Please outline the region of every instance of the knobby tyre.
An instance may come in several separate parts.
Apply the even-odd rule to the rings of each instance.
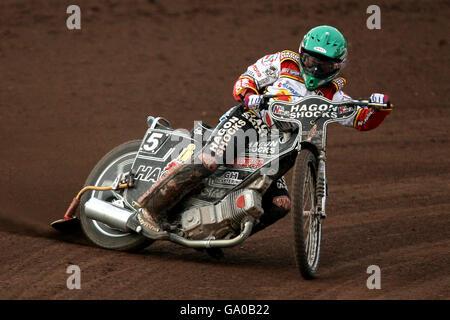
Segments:
[[[122,251],[130,251],[132,252],[141,250],[150,245],[153,241],[135,233],[126,233],[111,227],[105,224],[86,217],[84,210],[84,204],[92,197],[105,201],[110,202],[120,207],[124,207],[124,205],[112,191],[89,191],[84,194],[80,202],[80,219],[83,232],[90,241],[96,245],[106,249],[110,249]],[[86,186],[111,186],[118,174],[130,171],[131,168],[140,146],[142,140],[134,140],[122,144],[113,149],[100,160],[91,172],[85,183]],[[116,191],[120,194],[125,191]]]
[[[296,264],[302,276],[306,279],[315,279],[319,264],[320,250],[322,231],[321,217],[317,212],[316,186],[317,178],[317,159],[313,152],[307,149],[302,149],[299,153],[294,169],[292,181],[292,205],[291,214],[294,234],[294,252]]]

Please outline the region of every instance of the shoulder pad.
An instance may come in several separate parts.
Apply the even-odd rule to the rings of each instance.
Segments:
[[[336,90],[337,91],[338,91],[342,90],[346,83],[347,82],[345,78],[341,77],[337,77],[339,78],[336,78],[331,81],[334,86]]]
[[[285,60],[291,60],[297,63],[299,63],[299,54],[290,50],[284,50],[280,52],[280,61],[282,62]]]
[[[342,77],[338,77],[329,82],[315,90],[316,93],[321,94],[326,98],[331,100],[336,92],[341,91],[346,83],[346,80]]]

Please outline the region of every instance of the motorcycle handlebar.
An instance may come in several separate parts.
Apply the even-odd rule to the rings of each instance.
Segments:
[[[366,106],[370,108],[387,111],[388,110],[392,110],[394,106],[392,103],[377,103],[371,102],[367,100],[349,100],[348,103],[348,105],[359,106]]]
[[[392,110],[394,106],[392,103],[383,104],[370,102],[367,100],[347,100],[345,104],[349,106],[356,106],[367,107],[379,110],[383,110],[385,111]],[[267,107],[268,107],[267,102],[268,104],[269,99],[278,97],[287,96],[304,98],[302,96],[298,95],[281,95],[269,94],[265,94],[263,95],[262,96],[261,105]]]

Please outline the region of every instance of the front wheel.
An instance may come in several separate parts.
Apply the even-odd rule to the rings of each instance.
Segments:
[[[154,241],[135,233],[127,233],[95,220],[86,217],[84,210],[85,203],[92,197],[105,201],[110,202],[114,205],[122,207],[125,205],[118,196],[123,196],[123,191],[117,191],[117,193],[110,191],[88,191],[83,196],[80,203],[80,220],[83,231],[89,240],[98,246],[103,248],[124,251],[137,251],[146,247]],[[138,152],[141,142],[140,140],[134,140],[120,145],[111,151],[101,159],[92,171],[86,181],[85,186],[108,186],[112,185],[115,179],[119,174],[130,171],[135,158]]]
[[[320,215],[317,211],[316,184],[317,178],[317,158],[309,149],[302,149],[299,153],[294,169],[292,181],[292,218],[295,241],[294,250],[296,264],[300,272],[305,279],[314,279],[318,268],[319,262],[322,228]]]

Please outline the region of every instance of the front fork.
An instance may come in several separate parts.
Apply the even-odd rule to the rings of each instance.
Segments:
[[[320,151],[319,158],[318,156],[319,161],[318,168],[318,176],[316,184],[316,196],[318,205],[317,206],[317,212],[322,219],[326,218],[326,214],[325,209],[327,192],[326,169],[326,156],[325,151]]]

